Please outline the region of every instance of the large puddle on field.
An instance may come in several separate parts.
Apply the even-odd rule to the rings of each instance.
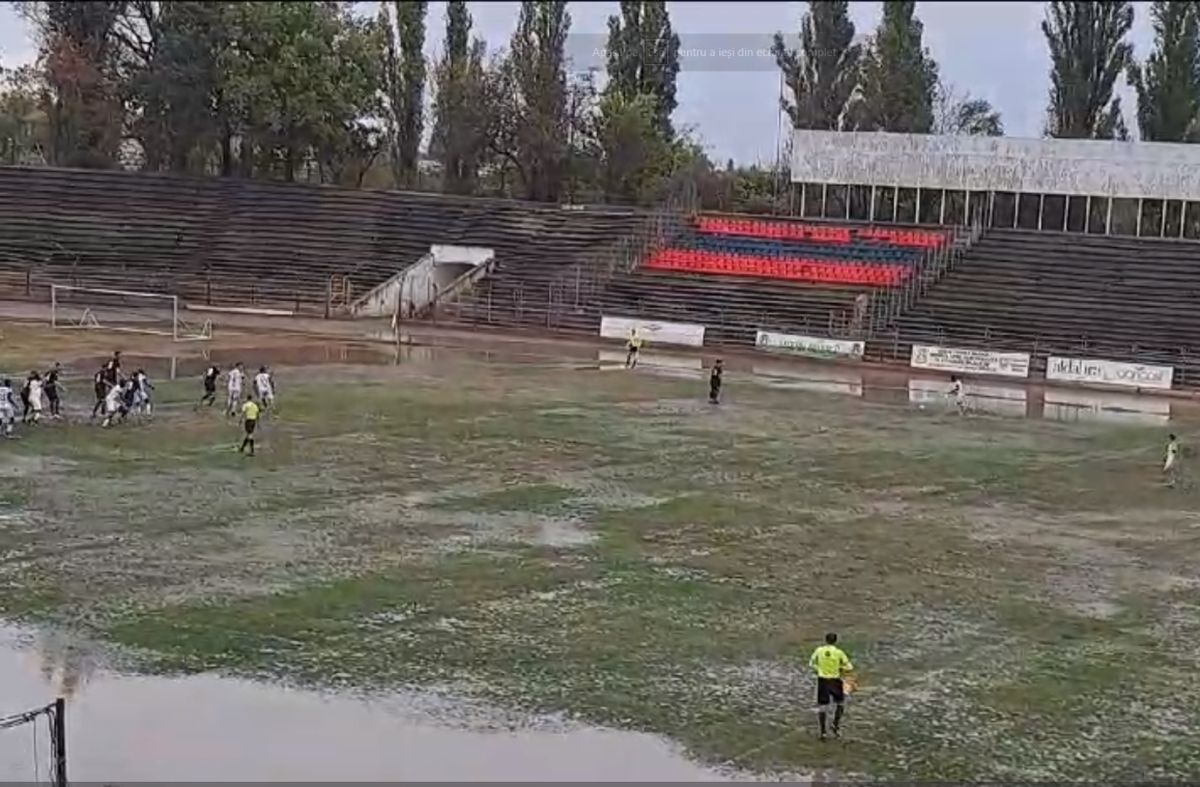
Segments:
[[[1197,415],[1196,409],[1165,398],[1077,388],[1028,387],[968,379],[964,384],[967,412],[1011,417],[1074,422],[1097,422],[1154,426]],[[895,370],[863,369],[834,364],[758,360],[727,365],[726,396],[741,374],[749,373],[751,382],[773,388],[850,396],[874,403],[902,405],[933,413],[958,411],[948,379],[909,377]],[[705,380],[708,372],[700,357],[669,353],[644,353],[638,367],[643,373]],[[617,369],[624,367],[624,354],[603,349],[596,354],[600,368]]]
[[[186,678],[135,677],[105,671],[83,650],[64,639],[0,629],[0,716],[42,706],[60,694],[67,697],[68,774],[74,782],[198,781],[591,780],[722,780],[730,778],[690,762],[667,742],[652,735],[548,723],[513,730],[501,721],[486,721],[489,713],[422,695],[395,695],[363,700],[206,675]],[[46,779],[50,755],[47,723],[42,721],[0,731],[0,781]]]
[[[426,363],[450,359],[459,359],[503,363],[547,364],[552,360],[549,356],[536,352],[522,351],[519,347],[486,349],[407,344],[398,346],[378,343],[303,341],[295,345],[285,346],[199,349],[195,351],[171,356],[147,355],[126,352],[122,354],[123,367],[130,370],[142,367],[152,379],[200,378],[211,363],[226,369],[240,362],[249,370],[255,370],[260,366],[362,365],[385,366]],[[109,356],[73,358],[64,366],[73,378],[90,376],[108,360]],[[555,365],[563,363],[561,357]]]
[[[316,340],[283,347],[204,349],[171,357],[124,355],[126,368],[144,368],[152,379],[198,378],[213,362],[225,369],[240,361],[250,370],[259,366],[354,365],[407,365],[458,359],[511,364],[536,364],[563,368],[613,370],[625,368],[624,350],[514,342],[466,347]],[[726,391],[747,373],[754,383],[774,388],[851,396],[875,403],[902,405],[932,412],[957,410],[946,379],[907,377],[903,371],[772,359],[749,359],[739,356],[727,362]],[[1155,426],[1193,414],[1186,405],[1163,398],[1074,388],[1042,388],[969,380],[965,382],[966,402],[969,412],[1016,417],[1073,422],[1093,421]],[[642,373],[697,380],[699,390],[705,388],[711,357],[672,351],[643,351],[637,368]],[[88,376],[108,359],[104,357],[72,359],[67,368],[72,377]]]

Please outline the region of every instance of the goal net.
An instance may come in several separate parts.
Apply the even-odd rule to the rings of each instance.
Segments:
[[[51,285],[51,327],[58,329],[93,329],[151,334],[171,337],[174,341],[203,340],[211,338],[212,326],[210,321],[190,323],[181,316],[181,305],[177,296],[150,292],[57,285]]]
[[[0,762],[6,769],[5,777],[11,779],[17,771],[25,771],[25,768],[16,768],[18,759],[32,764],[31,772],[22,780],[35,784],[47,783],[53,787],[67,787],[67,774],[65,728],[65,700],[60,698],[50,704],[0,717]],[[22,737],[21,732],[28,734],[28,751],[18,752],[27,746],[19,742]],[[31,760],[26,760],[24,755],[12,760],[11,756],[20,754],[31,755]]]

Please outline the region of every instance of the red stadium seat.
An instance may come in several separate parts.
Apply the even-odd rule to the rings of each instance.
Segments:
[[[903,265],[874,265],[859,263],[839,263],[803,258],[775,258],[686,249],[667,248],[657,251],[646,261],[645,267],[650,269],[687,271],[697,273],[744,276],[815,282],[893,286],[902,282],[908,273],[908,267]]]

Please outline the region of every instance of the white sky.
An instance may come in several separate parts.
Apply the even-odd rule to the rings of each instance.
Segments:
[[[777,142],[779,74],[772,60],[752,53],[769,45],[770,36],[777,30],[795,36],[806,2],[669,2],[669,10],[684,49],[705,54],[684,58],[678,85],[676,126],[694,128],[713,158],[719,161],[732,157],[743,163],[773,161]],[[1007,133],[1016,136],[1041,136],[1048,90],[1048,54],[1039,26],[1044,10],[1041,2],[921,2],[916,9],[925,26],[925,42],[940,65],[943,79],[991,101],[1002,113]],[[602,45],[608,16],[617,12],[617,2],[570,2],[573,38],[568,49],[582,70],[597,43]],[[469,4],[475,23],[475,33],[486,40],[490,52],[505,46],[515,27],[519,2],[473,2]],[[7,2],[0,6],[0,63],[11,66],[31,61],[36,55],[25,24]],[[1139,59],[1149,51],[1152,35],[1147,2],[1136,2],[1132,41]],[[427,19],[427,54],[436,56],[444,30],[445,3],[432,2]],[[880,19],[881,2],[852,2],[851,14],[860,34],[868,34]],[[1126,87],[1122,92],[1128,126],[1135,131],[1134,98]],[[358,3],[363,13],[375,13],[376,3]]]

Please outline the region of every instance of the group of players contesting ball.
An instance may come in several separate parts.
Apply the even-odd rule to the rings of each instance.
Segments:
[[[123,376],[121,351],[116,351],[93,376],[94,402],[90,417],[94,422],[98,417],[102,428],[125,422],[131,415],[138,419],[151,416],[153,411],[152,394],[154,387],[144,369],[139,368],[128,376]],[[226,413],[231,416],[242,415],[244,435],[238,451],[253,456],[255,451],[254,436],[260,416],[275,403],[275,382],[267,367],[262,366],[253,379],[252,393],[242,402],[242,391],[246,376],[241,363],[237,363],[226,374],[227,386]],[[37,371],[30,372],[19,392],[21,407],[20,421],[24,425],[38,425],[48,405],[50,419],[63,419],[62,406],[66,389],[61,380],[62,373],[61,364],[57,364],[44,374]],[[12,437],[17,419],[13,386],[8,378],[0,381],[0,437]],[[218,366],[210,365],[203,378],[204,394],[196,408],[212,406],[216,396],[216,384],[221,372]]]

